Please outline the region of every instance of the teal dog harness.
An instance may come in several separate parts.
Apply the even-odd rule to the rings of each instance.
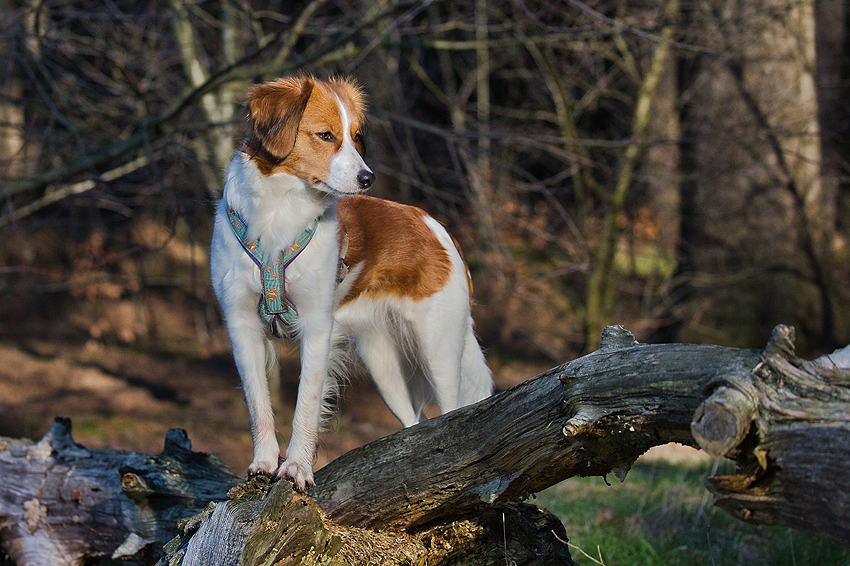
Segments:
[[[258,238],[252,241],[248,239],[247,225],[239,213],[231,207],[228,207],[228,216],[233,231],[245,251],[261,271],[263,292],[258,305],[259,315],[267,331],[280,338],[288,337],[297,312],[294,302],[287,295],[285,289],[285,269],[295,259],[311,240],[317,228],[319,222],[318,218],[306,229],[289,249],[272,258],[263,257]]]

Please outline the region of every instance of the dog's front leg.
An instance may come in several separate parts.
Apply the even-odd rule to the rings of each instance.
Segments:
[[[254,450],[253,460],[248,469],[249,476],[261,474],[272,476],[277,469],[279,460],[279,446],[276,438],[273,413],[268,386],[266,370],[270,355],[275,355],[260,323],[255,309],[243,309],[232,313],[228,318],[228,328],[233,348],[234,357],[242,382],[244,395],[248,406]]]
[[[301,371],[296,406],[292,424],[292,435],[286,453],[286,459],[278,472],[280,476],[292,479],[297,489],[303,492],[310,486],[314,485],[312,469],[324,407],[325,398],[332,378],[329,374],[329,363],[333,322],[332,316],[323,315],[306,315],[299,322],[301,341]]]

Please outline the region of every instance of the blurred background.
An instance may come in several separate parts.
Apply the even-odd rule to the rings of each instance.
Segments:
[[[221,195],[223,172],[247,130],[243,95],[251,84],[294,73],[355,76],[370,96],[367,161],[379,177],[372,194],[422,207],[444,223],[461,244],[474,279],[476,328],[501,389],[596,348],[604,324],[624,324],[642,342],[692,342],[763,348],[777,323],[795,325],[800,355],[814,356],[850,342],[849,113],[850,3],[842,0],[585,0],[362,0],[265,1],[243,0],[0,0],[0,435],[40,437],[55,414],[73,418],[75,439],[89,446],[160,452],[166,428],[186,427],[197,449],[216,453],[240,475],[251,459],[247,413],[207,270],[214,202]],[[319,463],[399,427],[362,376],[355,376],[320,450]],[[298,373],[297,351],[284,350],[278,425],[287,439]]]

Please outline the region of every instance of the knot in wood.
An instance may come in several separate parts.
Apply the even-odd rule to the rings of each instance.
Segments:
[[[143,478],[136,474],[131,472],[127,472],[122,475],[121,480],[121,487],[124,492],[128,494],[150,494],[152,491]]]
[[[777,325],[774,329],[764,353],[778,355],[786,359],[791,360],[796,358],[795,346],[796,334],[794,326]]]
[[[570,385],[573,382],[579,378],[579,376],[574,374],[562,373],[559,378],[562,384],[566,386]]]
[[[187,452],[191,452],[192,444],[185,429],[177,428],[172,428],[167,431],[164,444],[163,455],[179,455]]]
[[[593,416],[581,413],[569,419],[562,427],[561,432],[566,437],[576,436],[588,433],[596,420]]]
[[[615,349],[631,347],[638,344],[633,334],[621,325],[613,325],[611,326],[606,326],[601,337],[600,349]]]

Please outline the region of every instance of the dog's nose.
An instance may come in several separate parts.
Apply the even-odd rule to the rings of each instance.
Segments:
[[[357,176],[357,180],[360,186],[361,190],[365,190],[371,187],[375,180],[375,176],[373,172],[367,169],[361,169]]]

